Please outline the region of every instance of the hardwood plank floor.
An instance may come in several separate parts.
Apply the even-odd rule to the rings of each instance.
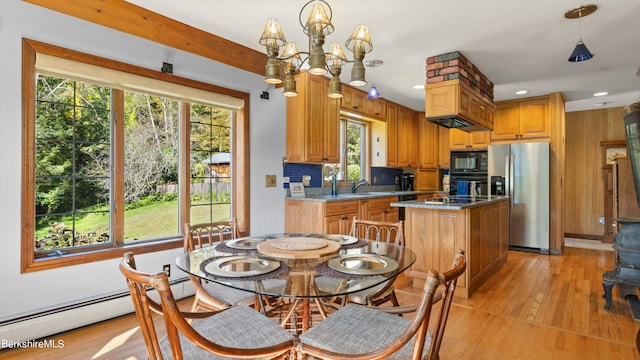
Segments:
[[[510,251],[508,264],[489,280],[469,299],[455,299],[440,353],[441,360],[511,359],[515,360],[542,359],[640,359],[635,343],[636,334],[640,328],[640,323],[634,321],[625,300],[618,297],[618,292],[615,288],[612,309],[608,311],[603,309],[604,303],[601,278],[602,272],[613,268],[614,252],[594,249],[565,248],[563,256],[553,256],[514,251]],[[55,359],[59,360],[96,359],[140,360],[148,358],[134,315],[120,318],[50,337],[64,340],[65,348],[51,349],[17,349],[0,352],[0,360],[11,359]],[[397,290],[401,304],[412,303],[419,295],[420,290],[405,285]]]

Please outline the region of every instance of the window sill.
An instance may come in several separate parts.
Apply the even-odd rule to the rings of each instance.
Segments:
[[[140,244],[133,244],[115,248],[95,249],[95,248],[85,252],[77,252],[55,256],[46,256],[39,258],[23,259],[22,269],[22,273],[26,273],[59,268],[122,257],[127,252],[134,252],[137,254],[149,253],[183,247],[183,238],[177,238],[169,240],[142,243]]]

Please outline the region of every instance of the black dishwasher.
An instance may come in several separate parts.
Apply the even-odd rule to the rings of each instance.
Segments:
[[[411,194],[413,195],[400,195],[398,199],[399,202],[406,201],[417,200],[417,195]],[[399,207],[399,220],[405,220],[405,207]]]

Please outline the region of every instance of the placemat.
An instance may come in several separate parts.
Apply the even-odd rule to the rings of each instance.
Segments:
[[[328,266],[328,262],[324,262],[315,267],[315,269],[318,276],[325,276],[335,278],[344,278],[349,280],[356,279],[361,279],[366,278],[373,275],[354,274],[350,274],[337,271]]]
[[[278,278],[280,275],[288,273],[289,269],[287,263],[280,261],[280,267],[277,269],[267,273],[253,276],[241,277],[228,277],[217,275],[211,273],[206,270],[206,266],[210,263],[224,257],[214,257],[203,261],[200,265],[200,269],[208,278],[213,279],[233,281],[237,280],[242,281],[258,281],[262,280]]]

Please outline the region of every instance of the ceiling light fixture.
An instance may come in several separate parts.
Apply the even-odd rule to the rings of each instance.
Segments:
[[[367,95],[368,100],[369,99],[377,99],[381,97],[381,96],[376,86],[374,81]],[[375,67],[381,66],[384,62],[381,60],[376,59],[372,60],[369,60],[365,62],[365,66],[374,68],[373,72],[372,77],[373,78],[375,79]]]
[[[574,9],[565,12],[564,17],[568,19],[572,19],[579,18],[579,33],[580,39],[576,45],[568,60],[568,61],[573,62],[578,62],[585,61],[590,59],[594,56],[588,49],[584,43],[582,39],[581,32],[581,18],[589,15],[596,11],[597,7],[596,5],[591,4],[589,5],[584,5]]]
[[[353,62],[350,85],[357,86],[362,86],[366,84],[363,60],[366,53],[371,52],[373,48],[367,26],[362,24],[358,26],[345,42],[345,46],[353,53],[354,60],[348,60],[339,44],[335,43],[330,44],[329,52],[325,53],[323,47],[326,37],[334,31],[334,27],[331,22],[332,12],[330,5],[325,0],[311,0],[304,5],[299,14],[299,21],[309,41],[309,52],[299,52],[294,42],[287,42],[281,29],[278,20],[274,18],[269,19],[261,37],[259,43],[265,47],[268,58],[265,68],[265,82],[273,84],[283,83],[280,77],[280,65],[284,68],[285,77],[283,96],[296,96],[297,94],[294,75],[307,60],[309,65],[308,73],[316,75],[323,75],[329,72],[332,76],[329,86],[329,97],[342,98],[340,75],[343,64]],[[312,2],[313,6],[303,22],[303,13]],[[279,48],[285,46],[279,58]],[[308,55],[303,60],[301,55]]]
[[[597,92],[593,94],[594,97],[598,97],[608,95],[609,93],[605,91],[601,91],[603,92]]]
[[[523,95],[528,93],[528,90],[518,90],[517,92],[516,90],[514,94],[519,95]]]

